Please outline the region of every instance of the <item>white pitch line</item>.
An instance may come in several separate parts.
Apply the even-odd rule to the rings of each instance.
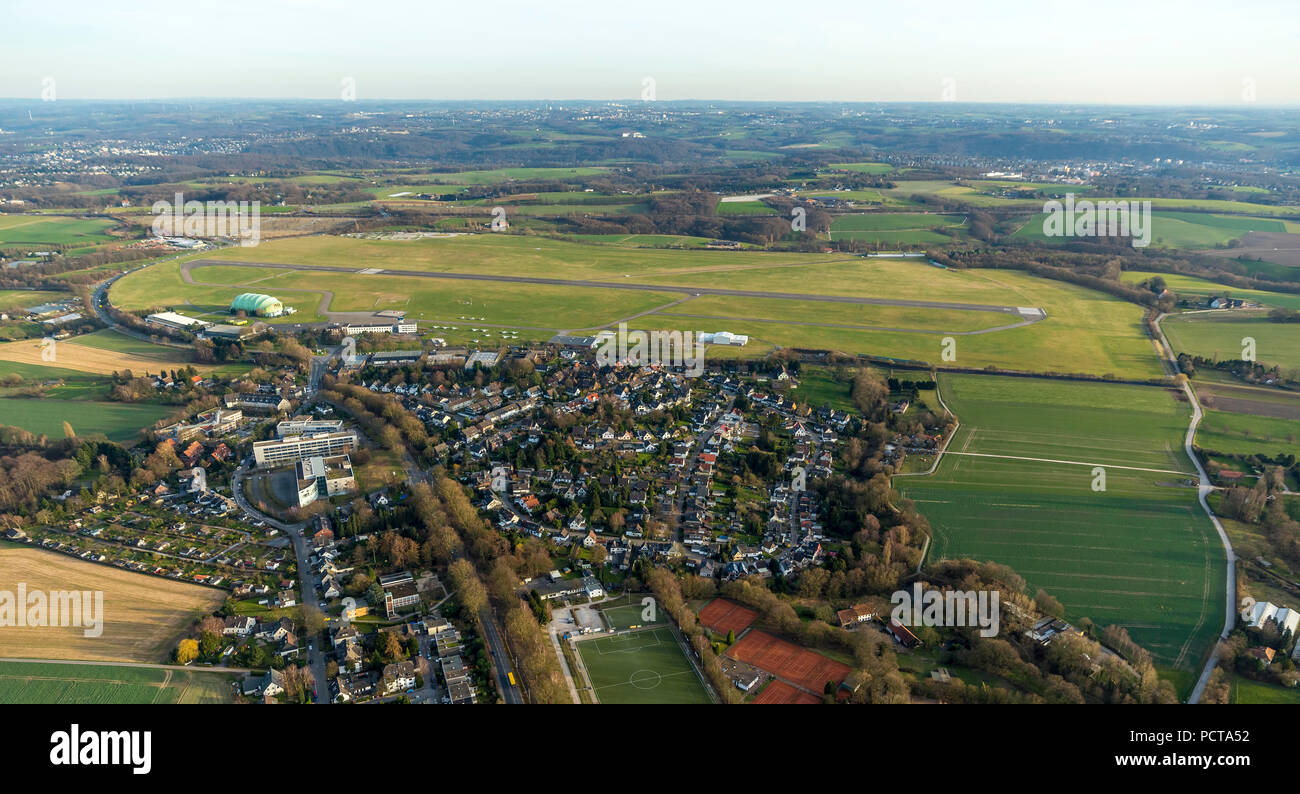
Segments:
[[[1017,456],[982,453],[956,452],[949,450],[941,453],[945,455],[955,455],[1018,460],[1075,465],[1099,467],[1110,469],[1116,469],[1175,474],[1190,477],[1196,476],[1191,472],[1119,465],[1078,461]]]

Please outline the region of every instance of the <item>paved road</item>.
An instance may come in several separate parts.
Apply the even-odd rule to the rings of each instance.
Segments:
[[[952,413],[944,401],[939,383],[936,377],[935,382],[935,395],[940,405],[943,409],[946,417],[951,417],[954,423],[953,430],[947,435],[938,451],[930,468],[922,472],[896,472],[892,477],[911,476],[926,476],[934,474],[948,448],[959,431],[961,426],[959,417]],[[922,563],[926,557],[923,551]],[[927,538],[927,549],[928,551],[929,538]],[[918,572],[920,566],[918,563]]]
[[[242,465],[232,474],[232,489],[236,503],[240,508],[253,517],[279,529],[284,532],[291,533],[307,526],[306,522],[291,523],[282,521],[262,513],[249,503],[243,493],[242,482],[247,475],[248,470]]]
[[[507,674],[513,667],[495,621],[495,616],[491,608],[485,607],[479,614],[484,633],[484,639],[492,658],[492,664],[497,685],[506,704],[523,704],[523,699],[519,688],[510,684]]]
[[[290,523],[281,521],[258,511],[245,498],[242,485],[247,472],[242,464],[232,475],[232,491],[238,506],[248,514],[273,526],[286,533],[292,542],[296,556],[300,588],[300,600],[303,605],[317,606],[320,600],[314,575],[310,568],[310,549],[303,531],[307,526],[306,522]],[[316,690],[316,703],[327,704],[331,702],[328,696],[328,681],[326,677],[326,665],[320,636],[305,638],[310,645],[307,655]]]
[[[1203,417],[1203,412],[1189,379],[1184,378],[1183,389],[1192,407],[1193,413],[1184,441],[1185,452],[1197,470],[1199,476],[1198,501],[1218,532],[1226,557],[1226,573],[1225,590],[1226,606],[1224,626],[1220,636],[1225,639],[1234,627],[1236,608],[1236,585],[1235,572],[1236,556],[1223,525],[1208,504],[1207,497],[1214,489],[1193,448],[1196,429]],[[1188,700],[1192,704],[1198,703],[1203,694],[1209,678],[1219,661],[1219,651],[1216,643]],[[1166,355],[1176,374],[1180,372],[1176,359],[1160,324],[1167,315],[1162,313],[1154,322]]]
[[[183,258],[193,254],[190,250],[146,263],[129,269],[97,284],[92,293],[92,309],[100,320],[110,327],[122,333],[144,341],[173,347],[188,348],[192,345],[165,340],[159,342],[154,340],[151,336],[117,322],[107,313],[104,307],[108,304],[108,291],[115,282],[125,276],[147,267]]]
[[[1028,315],[1022,314],[1020,307],[963,303],[856,297],[833,295],[742,290],[680,285],[557,279],[508,275],[396,270],[371,268],[365,271],[370,275],[513,283],[573,287],[599,288],[659,292],[684,292],[693,295],[708,295],[755,298],[773,298],[824,302],[1005,313],[1023,317],[1027,323],[1045,319],[1045,312],[1038,310]],[[199,259],[185,263],[181,268],[184,272],[210,265],[227,267],[231,266],[356,274],[365,268],[313,265],[207,260]]]
[[[720,411],[718,415],[704,430],[697,434],[693,441],[690,454],[686,461],[682,471],[684,475],[683,479],[678,485],[678,491],[674,502],[673,531],[675,540],[681,541],[683,536],[682,527],[682,520],[687,494],[687,486],[690,476],[694,472],[699,455],[702,453],[705,442],[711,437],[721,423],[721,416],[731,411],[736,398],[734,394],[730,394],[725,405]]]
[[[484,635],[484,640],[492,658],[492,666],[497,686],[506,704],[523,704],[523,698],[518,685],[511,685],[507,674],[514,668],[500,633],[494,610],[488,605],[480,611],[479,616]],[[411,483],[430,482],[428,473],[420,469],[408,452],[404,457],[403,466]]]
[[[290,531],[297,559],[302,603],[316,608],[320,600],[316,584],[316,579],[310,568],[310,550],[304,532],[300,530]],[[320,635],[309,637],[308,663],[314,680],[317,704],[330,704],[326,665],[322,648],[323,642]]]
[[[117,332],[147,342],[178,348],[190,348],[190,345],[159,338],[157,340],[152,336],[118,322],[107,312],[106,307],[108,303],[107,294],[110,287],[118,279],[127,274],[123,272],[97,285],[92,294],[92,309],[100,321]]]

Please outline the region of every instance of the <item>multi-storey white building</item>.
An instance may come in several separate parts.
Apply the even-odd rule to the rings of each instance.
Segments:
[[[418,323],[401,321],[403,322],[380,324],[349,324],[344,327],[346,335],[351,336],[367,333],[382,333],[413,334],[417,333]]]
[[[291,419],[285,420],[278,423],[276,429],[277,436],[281,438],[299,435],[311,435],[321,433],[336,433],[342,430],[342,420],[334,419],[322,419],[306,416],[296,416]]]
[[[298,506],[303,507],[319,499],[355,491],[355,482],[349,457],[345,454],[326,457],[314,456],[298,461],[296,467],[298,498]]]
[[[275,440],[255,442],[253,446],[254,458],[257,465],[263,467],[273,467],[293,463],[306,458],[318,456],[331,456],[350,451],[357,446],[357,434],[351,430],[346,432],[322,433],[308,435],[290,436]]]

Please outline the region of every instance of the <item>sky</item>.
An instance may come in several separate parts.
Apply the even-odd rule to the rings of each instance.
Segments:
[[[0,51],[0,98],[39,98],[44,88],[65,99],[244,97],[334,99],[353,85],[357,99],[508,100],[639,99],[651,84],[654,98],[772,101],[931,101],[1138,104],[1300,104],[1300,20],[1296,0],[1182,0],[1178,2],[1025,0],[826,1],[820,0],[657,0],[651,3],[622,0],[381,0],[191,0],[165,4],[66,0],[0,0],[0,14],[9,35]]]

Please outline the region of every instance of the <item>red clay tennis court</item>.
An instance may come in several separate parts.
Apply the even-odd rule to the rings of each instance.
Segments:
[[[781,679],[815,693],[822,692],[828,680],[839,685],[851,670],[848,666],[759,630],[749,632],[726,652],[727,656],[752,665]]]
[[[821,700],[815,696],[797,689],[781,680],[773,680],[767,687],[763,689],[753,702],[755,704],[820,704]]]
[[[716,633],[725,634],[731,631],[735,631],[737,635],[754,622],[757,617],[757,612],[734,602],[719,598],[712,601],[701,610],[699,618],[702,625]]]

